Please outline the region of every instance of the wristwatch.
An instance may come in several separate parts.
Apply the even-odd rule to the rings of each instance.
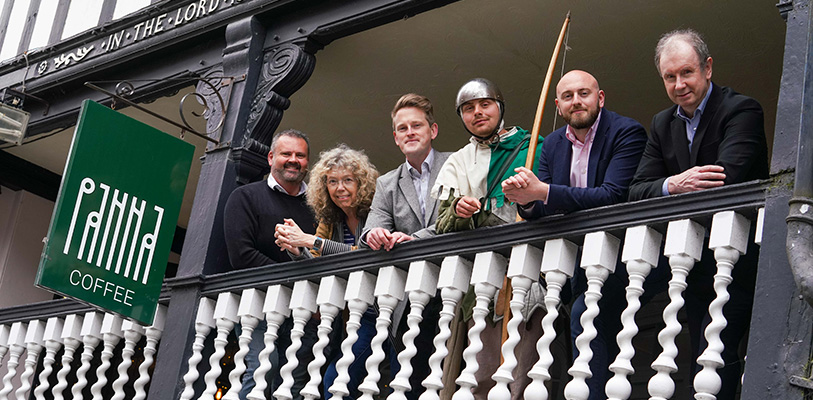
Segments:
[[[322,247],[323,243],[323,239],[317,236],[314,241],[314,243],[312,249],[315,251],[320,251]]]

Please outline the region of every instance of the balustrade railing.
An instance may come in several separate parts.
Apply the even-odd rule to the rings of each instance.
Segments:
[[[590,393],[586,380],[592,376],[590,344],[597,334],[594,322],[601,312],[602,287],[618,265],[624,265],[628,278],[625,298],[611,299],[626,305],[621,317],[622,328],[616,339],[620,351],[609,367],[606,395],[611,399],[645,398],[662,399],[676,398],[675,374],[689,366],[677,364],[678,355],[691,352],[675,342],[683,327],[679,316],[690,270],[701,260],[704,246],[711,249],[717,268],[713,288],[715,298],[710,307],[711,322],[704,332],[708,344],[697,361],[702,368],[693,381],[699,399],[714,399],[721,382],[717,371],[722,365],[720,332],[726,325],[725,306],[736,260],[749,249],[749,231],[761,224],[762,184],[752,183],[723,189],[598,209],[531,222],[441,236],[427,240],[405,243],[391,253],[364,251],[204,277],[190,346],[188,360],[178,392],[183,400],[239,399],[250,344],[260,345],[259,364],[253,372],[255,385],[246,398],[265,399],[271,391],[265,377],[278,369],[281,380],[271,395],[278,399],[292,399],[298,393],[305,398],[351,398],[350,381],[356,381],[362,398],[406,399],[415,388],[423,391],[419,400],[487,398],[491,400],[564,398],[587,399]],[[145,398],[150,369],[163,331],[164,305],[152,326],[144,326],[83,307],[50,310],[47,305],[36,305],[0,312],[0,365],[7,370],[1,381],[0,400],[26,398],[31,391],[38,400],[72,398]],[[636,351],[632,341],[640,331],[636,322],[647,277],[654,268],[669,268],[671,276],[664,299],[658,345],[649,371],[633,368]],[[498,368],[485,379],[477,356],[485,348],[481,334],[488,324],[494,299],[506,276],[511,281],[510,313]],[[588,278],[581,333],[575,341],[576,358],[553,347],[554,341],[571,342],[565,324],[555,322],[569,313],[560,296],[580,267]],[[521,327],[528,289],[542,274],[546,285],[540,335]],[[454,353],[447,347],[460,324],[455,313],[468,290],[474,293],[472,320],[462,352]],[[358,340],[365,312],[377,312],[372,335],[366,333],[371,351],[362,368],[350,368],[359,355],[351,351]],[[415,339],[420,335],[425,308],[434,296],[440,299],[439,321],[430,330],[433,348],[418,348]],[[400,301],[408,301],[401,346],[396,346],[398,369],[385,344],[391,338],[394,311]],[[420,389],[409,382],[415,370],[410,363],[419,352],[431,353]],[[532,367],[521,369],[515,351],[521,341],[533,341],[536,353]],[[305,340],[308,320],[319,317],[314,341]],[[337,377],[325,388],[323,373],[331,362]],[[522,389],[513,385],[518,374],[526,374],[532,383]],[[445,360],[461,356],[465,367],[455,369]],[[281,334],[290,335],[290,344],[281,349],[276,341]],[[390,377],[379,375],[380,364],[390,362]],[[162,301],[172,303],[171,279]],[[285,354],[286,363],[277,366],[273,353]],[[223,366],[228,358],[235,364],[226,378]],[[281,332],[287,318],[293,319],[292,329]],[[237,350],[228,352],[230,335],[236,343]],[[335,349],[333,360],[325,358],[328,347]],[[266,327],[262,336],[252,334],[261,325]],[[551,370],[556,361],[570,369],[563,369]],[[132,364],[138,364],[137,374],[127,373]],[[303,367],[308,372],[304,377],[293,372]],[[303,350],[313,355],[300,361]],[[365,376],[351,376],[363,370]]]

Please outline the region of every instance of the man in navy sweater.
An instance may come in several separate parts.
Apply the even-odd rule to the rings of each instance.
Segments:
[[[309,155],[309,144],[307,136],[299,131],[291,129],[280,132],[273,138],[268,158],[271,171],[266,181],[255,182],[239,187],[231,194],[225,208],[224,229],[230,262],[235,270],[289,261],[290,257],[275,244],[275,225],[284,223],[283,218],[292,218],[306,233],[315,234],[315,221],[306,203],[304,193],[307,186],[303,181],[308,169]]]
[[[309,158],[309,138],[300,131],[290,129],[277,133],[272,141],[268,159],[271,171],[267,179],[242,186],[234,190],[227,201],[224,216],[224,228],[229,258],[234,269],[243,269],[290,261],[290,257],[275,244],[275,226],[283,223],[283,218],[293,218],[305,233],[314,234],[316,225],[305,199],[306,186],[304,179],[307,173]],[[245,358],[246,370],[242,378],[243,385],[239,394],[240,400],[245,400],[255,385],[253,377],[254,372],[259,366],[259,354],[264,346],[263,337],[267,329],[266,321],[262,320],[253,332],[248,353]],[[299,392],[307,374],[306,366],[313,357],[310,347],[316,342],[316,319],[311,319],[305,329],[302,348],[297,354],[300,363],[293,373],[297,381],[292,390],[294,399],[301,398]],[[290,332],[293,325],[289,317],[279,328],[277,348],[271,356],[273,369],[267,391],[273,392],[281,381],[278,368],[286,363],[284,350],[290,343]],[[238,326],[235,334],[241,334]]]

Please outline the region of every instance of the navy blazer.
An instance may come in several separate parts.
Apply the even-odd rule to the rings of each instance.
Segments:
[[[677,117],[677,104],[660,112],[653,117],[651,135],[630,189],[630,201],[662,196],[662,186],[665,179],[696,166],[717,164],[724,167],[726,176],[725,185],[767,178],[769,169],[762,107],[756,100],[740,94],[729,88],[714,84],[695,135],[690,153],[684,120]]]
[[[545,138],[540,155],[537,175],[542,182],[550,183],[547,206],[541,201],[535,201],[533,206],[519,207],[520,215],[526,219],[538,218],[546,215],[566,213],[574,211],[615,204],[626,200],[629,184],[635,172],[647,141],[646,132],[642,125],[633,119],[619,115],[602,108],[600,121],[589,156],[587,188],[570,188],[570,171],[572,156],[572,143],[566,138],[566,126],[556,130]]]

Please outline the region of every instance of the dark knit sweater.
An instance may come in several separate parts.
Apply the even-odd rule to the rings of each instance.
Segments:
[[[231,264],[234,269],[241,269],[281,262],[290,261],[290,257],[275,244],[275,225],[283,223],[283,218],[292,218],[304,232],[314,234],[316,224],[303,196],[292,196],[270,188],[266,180],[242,186],[233,191],[226,204],[224,215],[224,226],[225,238]]]

